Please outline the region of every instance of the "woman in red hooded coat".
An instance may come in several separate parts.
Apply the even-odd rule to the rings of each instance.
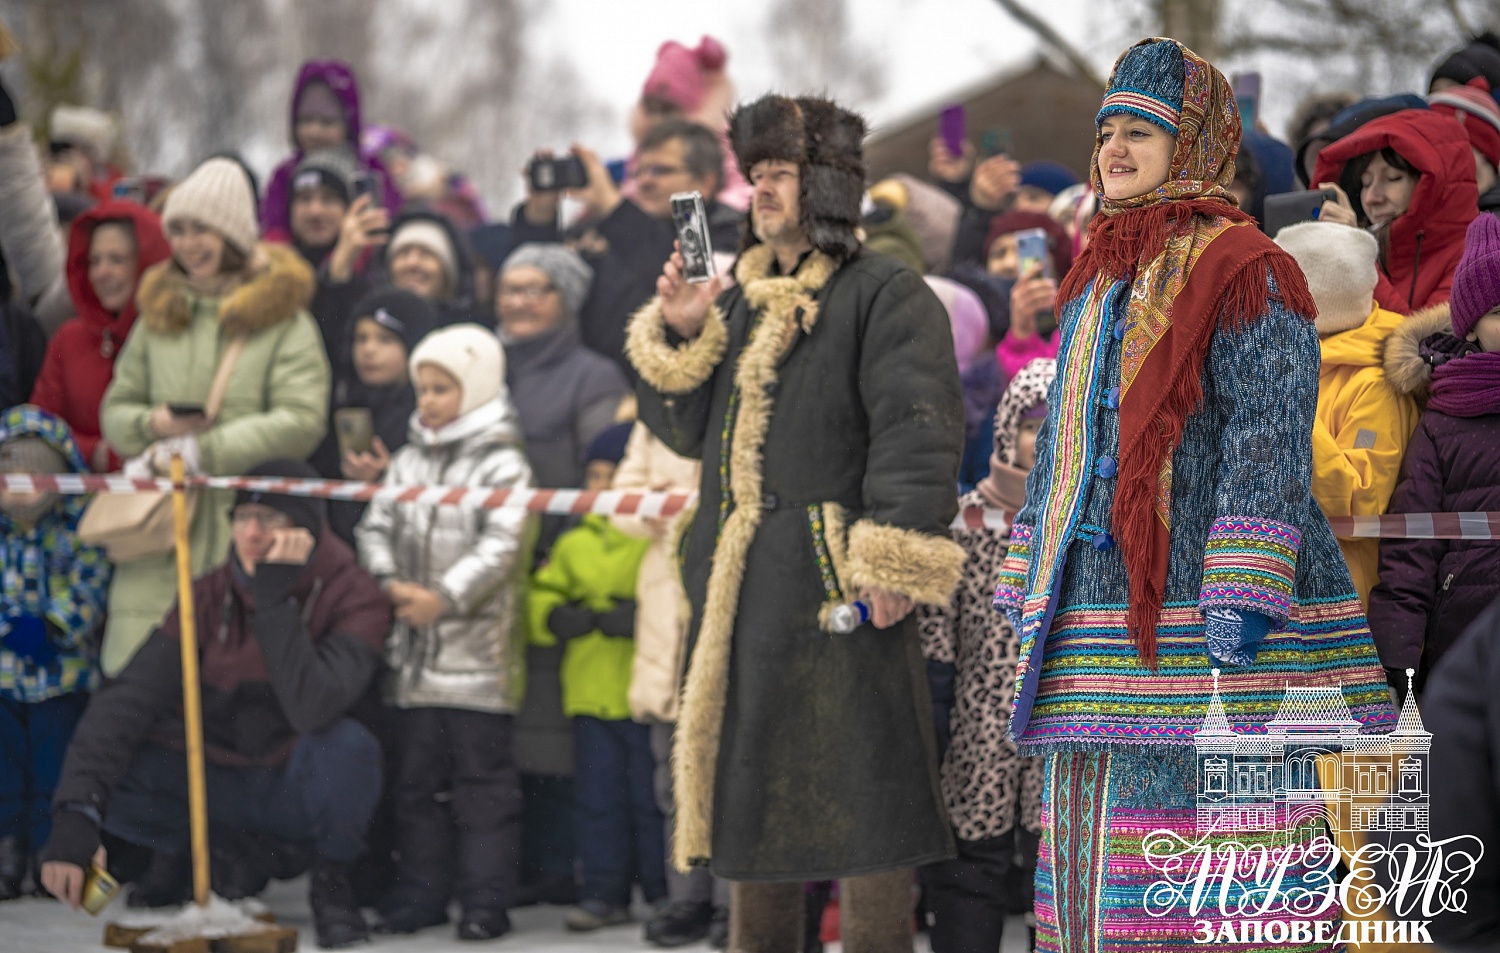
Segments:
[[[77,218],[71,226],[66,268],[68,285],[78,315],[62,325],[50,341],[30,402],[66,421],[90,467],[98,473],[116,469],[120,462],[101,437],[99,407],[114,374],[115,360],[136,319],[136,290],[141,274],[150,266],[169,257],[170,250],[157,215],[142,206],[128,201],[113,200],[98,204]]]
[[[1341,201],[1324,203],[1323,219],[1372,228],[1381,245],[1376,300],[1382,308],[1404,314],[1446,302],[1463,248],[1466,228],[1476,214],[1478,198],[1473,152],[1463,126],[1453,118],[1428,109],[1406,109],[1374,120],[1325,147],[1318,157],[1314,178],[1319,187],[1339,186]]]

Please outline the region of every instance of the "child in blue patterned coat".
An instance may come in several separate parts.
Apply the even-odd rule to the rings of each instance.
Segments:
[[[1328,692],[1362,732],[1387,730],[1396,719],[1357,596],[1333,534],[1311,494],[1311,438],[1318,391],[1319,349],[1313,300],[1294,261],[1262,235],[1229,194],[1241,126],[1230,85],[1216,69],[1173,40],[1144,40],[1120,58],[1098,117],[1093,183],[1103,211],[1091,225],[1089,246],[1062,284],[1058,375],[995,600],[1021,632],[1011,733],[1023,755],[1047,755],[1036,899],[1039,950],[1159,950],[1184,945],[1218,910],[1190,911],[1186,903],[1145,917],[1146,890],[1157,875],[1142,855],[1145,834],[1163,828],[1183,837],[1267,842],[1267,832],[1195,832],[1197,780],[1194,740],[1216,688],[1235,733],[1264,733],[1288,687]],[[1284,885],[1291,890],[1312,873],[1293,864]]]
[[[98,678],[98,626],[103,617],[111,568],[100,550],[80,544],[75,532],[87,498],[47,492],[0,491],[0,688],[0,900],[19,897],[29,858],[50,836],[52,795],[72,733]],[[89,470],[65,423],[33,406],[21,405],[5,411],[0,421],[0,473],[85,473]]]

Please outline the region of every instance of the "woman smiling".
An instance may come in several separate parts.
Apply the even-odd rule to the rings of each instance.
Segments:
[[[1199,808],[1194,736],[1203,725],[1256,734],[1277,714],[1283,686],[1317,691],[1369,732],[1396,720],[1361,608],[1328,523],[1309,494],[1319,361],[1314,304],[1298,265],[1260,232],[1229,191],[1242,124],[1229,85],[1218,71],[1174,40],[1152,39],[1133,46],[1118,62],[1098,118],[1093,182],[1102,212],[1090,225],[1088,247],[1061,284],[1058,373],[995,600],[1021,632],[1011,730],[1021,754],[1047,757],[1036,901],[1038,950],[1162,950],[1182,947],[1203,922],[1229,921],[1231,908],[1146,910],[1149,885],[1160,876],[1146,861],[1142,838],[1159,829],[1189,842],[1275,846],[1285,832],[1196,828]],[[1292,862],[1284,889],[1311,888],[1312,871]]]

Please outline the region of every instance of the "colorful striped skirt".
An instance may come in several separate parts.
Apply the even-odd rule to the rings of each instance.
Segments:
[[[1197,764],[1193,746],[1115,746],[1102,750],[1048,755],[1042,810],[1043,829],[1036,879],[1037,950],[1049,953],[1145,953],[1210,948],[1219,953],[1270,949],[1285,953],[1335,950],[1341,910],[1327,887],[1339,874],[1314,842],[1319,832],[1307,827],[1291,831],[1198,831]],[[1293,859],[1270,888],[1264,875],[1257,881],[1253,859],[1259,849],[1287,851]],[[1240,855],[1237,876],[1223,877],[1223,866],[1211,865],[1205,878],[1195,874],[1196,857],[1221,858],[1233,841],[1250,852]]]

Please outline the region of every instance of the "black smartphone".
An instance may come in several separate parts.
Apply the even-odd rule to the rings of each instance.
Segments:
[[[693,191],[673,194],[671,198],[671,208],[680,251],[684,262],[684,277],[690,283],[708,282],[715,274],[710,235],[708,229],[706,206],[701,193]]]
[[[350,183],[351,191],[351,203],[363,195],[371,195],[373,208],[383,205],[381,183],[379,177],[370,171],[359,171],[353,176]]]
[[[1298,223],[1317,220],[1317,215],[1325,201],[1337,201],[1337,193],[1331,189],[1323,189],[1280,193],[1267,196],[1264,203],[1264,232],[1273,239],[1282,228]]]
[[[588,185],[587,172],[581,160],[575,156],[567,156],[562,158],[546,159],[538,158],[533,160],[529,167],[530,182],[533,191],[542,192],[582,188]]]
[[[200,405],[176,404],[168,404],[167,406],[170,413],[177,417],[194,416],[205,416],[205,408]]]

